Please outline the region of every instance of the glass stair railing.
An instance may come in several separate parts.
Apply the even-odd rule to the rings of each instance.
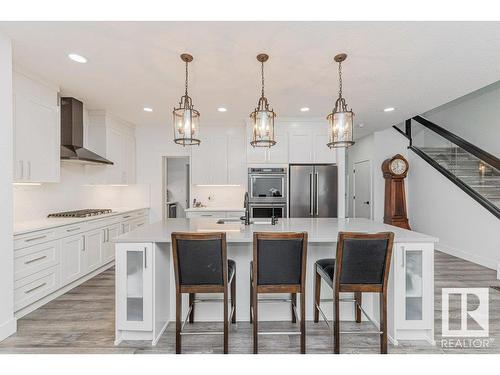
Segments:
[[[425,160],[500,219],[500,166],[499,159],[473,145],[461,138],[420,116],[416,116],[412,119],[406,121],[404,125],[396,126],[394,128],[405,135],[410,141],[409,148],[419,155]]]

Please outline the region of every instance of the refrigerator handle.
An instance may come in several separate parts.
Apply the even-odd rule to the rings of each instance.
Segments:
[[[310,216],[313,216],[314,214],[314,191],[313,174],[311,173],[309,174],[310,190]]]
[[[319,216],[319,173],[317,172],[315,172],[315,178],[316,176],[315,183],[315,187],[316,203],[315,201],[316,207],[316,216]]]

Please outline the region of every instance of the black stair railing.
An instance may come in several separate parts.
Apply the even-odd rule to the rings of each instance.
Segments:
[[[405,121],[404,130],[396,126],[392,127],[410,140],[408,148],[418,155],[465,192],[498,218],[500,219],[500,209],[497,205],[500,200],[500,172],[500,159],[464,139],[421,116],[416,116],[411,119]],[[471,183],[467,181],[467,177],[457,175],[457,170],[452,167],[448,168],[430,154],[432,147],[423,147],[415,144],[422,141],[414,139],[416,130],[412,121],[415,121],[419,127],[423,127],[431,131],[433,136],[437,135],[447,140],[452,147],[448,148],[455,151],[454,158],[458,155],[467,158],[469,154],[476,158],[480,165],[484,166],[482,178],[484,181],[484,177],[493,179],[493,185],[489,186],[481,185],[475,188],[489,188],[492,192],[485,195],[478,192]],[[487,197],[489,196],[495,197],[496,204]],[[445,157],[438,152],[438,157]],[[474,161],[469,158],[469,162]],[[473,170],[469,166],[468,170]],[[435,148],[439,151],[440,147]],[[483,174],[486,169],[487,173]]]

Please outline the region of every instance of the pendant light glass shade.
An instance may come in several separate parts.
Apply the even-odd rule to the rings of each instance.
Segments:
[[[327,117],[329,124],[329,143],[326,145],[331,148],[339,148],[343,147],[346,148],[354,144],[353,137],[353,127],[354,113],[348,109],[346,102],[342,95],[342,76],[341,63],[346,60],[347,54],[340,54],[335,57],[335,61],[339,63],[339,96],[335,103],[334,109]]]
[[[274,120],[276,115],[272,109],[269,109],[269,104],[267,99],[264,95],[264,62],[268,60],[269,56],[265,54],[258,54],[257,59],[261,64],[261,75],[262,85],[261,96],[259,99],[257,108],[249,115],[252,121],[252,141],[249,143],[254,147],[270,147],[276,144],[274,137]]]
[[[199,121],[200,113],[193,108],[192,100],[188,95],[188,63],[192,61],[193,57],[187,54],[182,54],[181,59],[185,62],[186,66],[185,95],[181,97],[178,108],[174,108],[173,113],[174,141],[176,143],[185,146],[194,145],[198,145],[202,142],[197,138],[199,131]]]

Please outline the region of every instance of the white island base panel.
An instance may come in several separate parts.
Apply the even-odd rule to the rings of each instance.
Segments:
[[[150,340],[154,346],[169,323],[175,319],[175,285],[171,247],[166,235],[164,242],[126,242],[124,237],[133,237],[133,232],[118,239],[116,246],[116,298],[116,345],[125,340]],[[388,337],[395,346],[399,340],[424,340],[434,346],[434,238],[428,236],[428,242],[421,234],[415,233],[420,236],[416,242],[395,242],[389,281],[388,310]],[[228,233],[228,257],[236,262],[236,285],[237,289],[236,314],[238,321],[249,321],[250,280],[249,275],[249,264],[252,258],[252,243],[247,241],[231,241]],[[310,234],[308,249],[306,288],[306,320],[313,320],[313,291],[314,263],[320,258],[334,258],[336,243],[323,237],[319,242]],[[284,321],[292,319],[290,305],[286,303],[261,303],[259,307],[259,321]],[[222,303],[202,303],[196,305],[195,321],[222,321]],[[379,305],[378,294],[363,293],[363,307],[373,321],[379,322]],[[344,302],[341,306],[341,321],[354,321],[354,303]],[[322,298],[330,300],[333,296],[333,291],[323,281],[322,288]],[[327,316],[332,319],[333,302],[326,302],[321,305]],[[188,311],[188,295],[183,296],[183,319]],[[148,228],[139,228],[135,238],[145,240],[140,232],[147,232]],[[402,231],[414,233],[390,226],[382,225],[395,232]],[[261,297],[277,297],[280,295],[261,295]],[[209,298],[221,297],[213,294],[205,296]],[[325,327],[325,334],[329,334],[327,326],[320,320]],[[366,228],[366,232],[373,232],[372,228]],[[353,294],[346,293],[346,297]]]

